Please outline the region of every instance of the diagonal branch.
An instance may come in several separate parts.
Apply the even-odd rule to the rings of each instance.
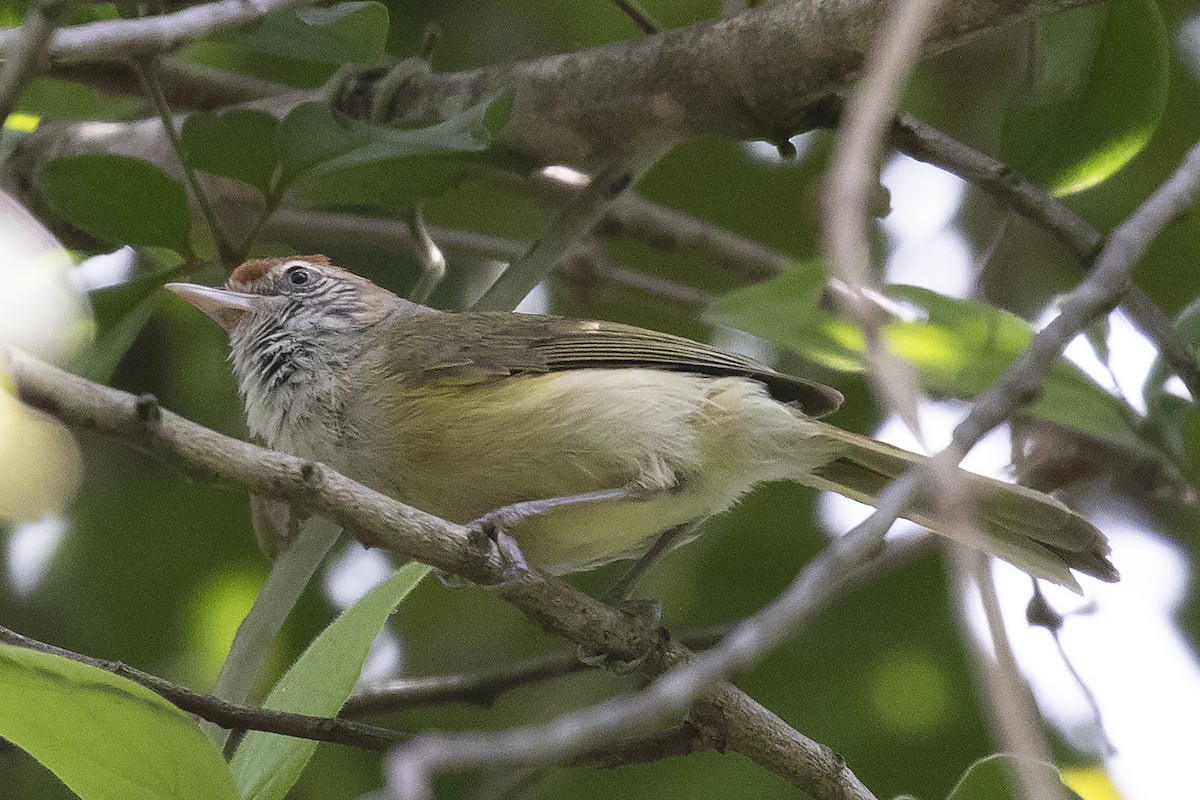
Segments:
[[[1111,310],[1126,296],[1133,285],[1131,275],[1149,244],[1167,224],[1192,203],[1200,186],[1200,147],[1199,143],[1191,149],[1175,172],[1128,218],[1109,236],[1090,273],[1063,301],[1059,315],[1034,337],[1030,345],[1004,375],[986,391],[977,397],[969,414],[955,429],[952,445],[946,450],[960,458],[985,434],[1005,420],[1014,409],[1034,401],[1040,392],[1041,380],[1061,355],[1067,344],[1093,321]]]
[[[657,675],[689,660],[690,651],[662,635],[662,630],[621,610],[603,604],[558,579],[531,571],[504,584],[504,567],[494,548],[481,546],[468,529],[414,509],[340,475],[330,468],[224,436],[160,408],[153,397],[132,395],[76,377],[17,351],[8,351],[6,366],[21,400],[79,429],[101,433],[152,455],[203,481],[246,489],[263,496],[293,501],[356,532],[365,545],[383,547],[402,559],[416,559],[480,584],[497,586],[497,593],[550,633],[566,637],[588,651],[605,654],[613,663],[626,662],[645,675]],[[819,800],[842,800],[870,798],[844,763],[828,748],[804,736],[733,686],[720,682],[698,695],[691,712],[712,741],[719,741],[796,784]]]

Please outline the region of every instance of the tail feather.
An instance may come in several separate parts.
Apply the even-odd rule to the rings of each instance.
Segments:
[[[1111,550],[1104,534],[1056,499],[1035,490],[963,471],[961,485],[975,508],[975,525],[963,525],[961,519],[944,516],[935,492],[928,492],[914,500],[903,516],[948,537],[994,554],[1037,576],[1079,590],[1071,568],[1111,583],[1120,577],[1107,557]],[[833,429],[841,448],[838,455],[799,481],[871,504],[887,484],[926,457],[861,436]]]

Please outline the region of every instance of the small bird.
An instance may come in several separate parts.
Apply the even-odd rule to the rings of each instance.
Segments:
[[[442,312],[408,301],[316,255],[246,261],[231,273],[224,290],[179,282],[166,286],[222,325],[230,335],[231,357],[251,431],[275,449],[324,463],[385,494],[455,523],[467,523],[510,508],[511,535],[530,564],[558,573],[586,569],[612,560],[641,557],[662,536],[725,511],[758,483],[789,480],[870,503],[889,482],[926,458],[818,420],[838,408],[843,397],[834,389],[685,338],[610,322],[510,313]],[[1072,569],[1110,582],[1119,579],[1102,533],[1056,499],[1029,489],[961,471],[958,482],[975,508],[977,536],[965,537],[961,520],[944,516],[930,491],[903,514],[940,534],[980,547],[1036,576],[1078,589]]]

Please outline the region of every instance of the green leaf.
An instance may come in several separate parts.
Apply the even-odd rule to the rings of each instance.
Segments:
[[[498,139],[507,125],[511,117],[515,100],[515,91],[510,90],[502,93],[497,98],[487,105],[483,119],[483,128],[492,140]]]
[[[189,250],[190,216],[185,192],[182,185],[148,162],[128,157],[104,154],[86,154],[55,159],[47,164],[41,174],[40,186],[43,197],[54,212],[85,232],[113,245],[161,246],[185,255]]]
[[[17,110],[47,120],[70,119],[91,120],[128,120],[144,108],[144,101],[139,98],[114,96],[82,83],[54,78],[36,78],[19,98]]]
[[[85,355],[76,371],[81,376],[100,383],[107,383],[121,360],[132,345],[137,336],[164,299],[165,294],[157,291],[151,291],[142,295],[142,299],[113,325],[101,331],[94,345]],[[159,281],[151,288],[155,289],[162,285]]]
[[[1060,196],[1085,190],[1107,179],[1141,151],[1158,125],[1167,101],[1170,44],[1155,0],[1113,0],[1109,5],[1041,17],[1044,57],[1041,67],[1044,85],[1020,96],[1005,121],[1001,158],[1023,174]]]
[[[386,6],[377,2],[345,2],[326,8],[310,8],[286,11],[268,16],[254,33],[247,35],[242,41],[243,45],[275,57],[334,64],[377,62],[384,56],[389,27],[389,15]]]
[[[1071,800],[1082,800],[1079,795],[1062,783],[1059,772],[1054,766],[1034,759],[1003,754],[994,754],[980,759],[972,764],[948,796],[946,800],[1018,800],[1023,796],[1013,789],[1013,773],[1018,767],[1039,772],[1050,785],[1060,788],[1062,796]]]
[[[64,658],[0,643],[0,734],[35,757],[84,800],[232,800],[238,797],[230,771],[217,750],[204,737],[191,717],[144,687],[100,669]]]
[[[278,125],[276,145],[282,169],[281,183],[288,184],[314,167],[354,148],[364,143],[360,137],[356,137],[336,120],[330,107],[326,103],[310,102],[296,106]]]
[[[189,165],[213,174],[239,180],[268,192],[278,161],[275,147],[278,120],[269,114],[251,110],[233,110],[220,115],[204,112],[193,113],[184,122],[181,133],[182,145]]]
[[[277,144],[283,170],[281,179],[284,185],[293,185],[293,199],[317,206],[369,205],[389,210],[406,208],[419,201],[441,193],[483,166],[503,166],[509,158],[491,147],[493,140],[487,128],[488,113],[494,101],[487,101],[467,109],[442,122],[424,128],[404,129],[374,125],[337,117],[325,103],[309,103],[296,107],[279,125]]]
[[[917,321],[896,320],[883,325],[882,335],[891,350],[915,366],[924,386],[933,393],[966,398],[973,397],[991,386],[1027,347],[1033,336],[1029,324],[1016,316],[979,302],[949,298],[918,287],[888,286],[888,294],[907,303],[920,314]],[[709,314],[716,320],[756,334],[825,366],[845,371],[860,371],[866,367],[866,343],[862,332],[817,306],[825,279],[816,269],[785,274],[766,283],[737,291],[714,304]],[[1072,364],[1060,360],[1043,384],[1042,398],[1029,410],[1032,414],[1125,447],[1144,448],[1131,410],[1124,402],[1105,391]]]
[[[269,709],[323,716],[335,716],[352,692],[372,643],[394,609],[429,571],[429,567],[418,563],[410,563],[366,594],[359,602],[344,612],[319,635],[274,687],[263,706]],[[256,731],[246,735],[231,764],[241,796],[250,800],[281,800],[299,777],[316,748],[317,742]]]
[[[860,330],[818,306],[826,290],[826,275],[822,264],[811,262],[786,271],[769,281],[744,287],[719,298],[713,302],[704,315],[707,320],[743,330],[790,349],[819,365],[840,371],[854,372],[862,370],[865,340]]]

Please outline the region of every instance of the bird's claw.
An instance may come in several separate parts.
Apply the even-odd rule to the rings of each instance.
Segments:
[[[501,579],[498,585],[502,588],[520,581],[529,573],[530,568],[515,540],[506,533],[506,529],[521,519],[520,513],[507,509],[501,509],[484,515],[469,524],[469,539],[472,550],[482,557],[487,557],[494,546],[501,564]]]

